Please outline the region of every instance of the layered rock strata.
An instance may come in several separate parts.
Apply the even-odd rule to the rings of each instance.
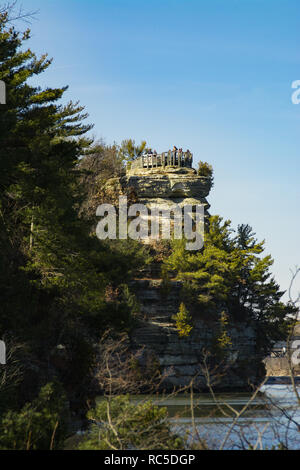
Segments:
[[[195,318],[193,329],[188,337],[181,338],[178,334],[173,317],[179,310],[182,286],[180,281],[171,280],[166,293],[159,266],[151,266],[148,273],[144,273],[143,279],[135,279],[132,283],[131,288],[140,303],[140,316],[137,324],[131,335],[131,343],[134,350],[144,349],[144,354],[140,357],[141,367],[146,357],[153,356],[159,365],[161,373],[166,376],[162,386],[166,389],[185,387],[193,381],[196,390],[207,390],[207,384],[203,367],[204,350],[211,350],[219,325],[215,322],[208,322]],[[117,185],[124,193],[133,193],[137,202],[144,204],[150,209],[153,205],[163,208],[177,204],[181,207],[188,205],[204,205],[206,219],[209,219],[209,204],[207,198],[212,186],[212,180],[208,177],[199,176],[195,170],[191,168],[160,167],[162,168],[135,168],[128,170],[126,175],[119,180],[108,182],[108,186]],[[228,331],[232,344],[224,353],[225,360],[220,359],[219,366],[215,371],[212,378],[216,389],[223,390],[237,390],[248,388],[250,383],[256,383],[259,372],[253,360],[256,353],[256,333],[252,327],[240,324],[229,327]]]

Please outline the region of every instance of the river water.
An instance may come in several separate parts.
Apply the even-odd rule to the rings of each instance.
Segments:
[[[135,397],[136,402],[150,398],[157,405],[167,407],[174,430],[181,434],[187,434],[190,441],[196,444],[201,440],[205,442],[209,449],[247,449],[251,448],[260,449],[284,448],[295,449],[300,449],[300,408],[291,385],[272,385],[261,386],[261,394],[254,399],[238,418],[237,415],[249,401],[251,395],[246,393],[224,394],[217,394],[214,398],[209,394],[194,394],[192,400],[190,394],[167,397],[149,396]]]

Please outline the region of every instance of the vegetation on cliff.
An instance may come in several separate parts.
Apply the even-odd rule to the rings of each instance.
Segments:
[[[263,256],[264,248],[264,242],[258,242],[251,228],[247,225],[240,225],[235,233],[229,220],[225,221],[219,216],[212,216],[205,238],[203,250],[196,252],[185,251],[185,240],[173,240],[171,255],[164,260],[164,268],[180,279],[184,281],[183,300],[186,306],[193,315],[206,319],[222,319],[225,314],[228,321],[249,323],[256,324],[258,353],[268,354],[274,342],[283,339],[287,336],[289,324],[288,315],[296,313],[294,305],[282,303],[281,298],[284,293],[271,275],[270,268],[273,262],[270,255]]]
[[[212,166],[209,163],[201,161],[199,163],[197,175],[207,177],[213,179],[213,170]]]
[[[180,306],[179,312],[175,315],[173,317],[174,322],[175,320],[176,328],[180,337],[185,337],[189,335],[193,328],[192,324],[192,319],[189,313],[184,304],[185,303],[181,303]]]

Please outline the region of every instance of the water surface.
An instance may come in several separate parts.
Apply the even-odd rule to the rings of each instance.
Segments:
[[[194,394],[191,401],[190,394],[166,397],[156,396],[137,396],[132,398],[138,402],[150,398],[157,405],[167,407],[174,429],[181,434],[188,433],[190,442],[198,443],[200,439],[205,441],[209,449],[247,449],[251,448],[260,449],[285,448],[294,449],[300,449],[300,408],[291,385],[272,385],[261,386],[261,394],[249,403],[251,395],[247,393],[217,394],[214,399],[211,394]],[[244,411],[245,404],[248,405]]]

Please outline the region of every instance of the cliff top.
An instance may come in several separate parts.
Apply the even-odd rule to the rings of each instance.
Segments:
[[[181,150],[176,150],[164,152],[160,154],[154,153],[148,153],[144,154],[137,158],[133,161],[128,164],[127,168],[127,172],[135,170],[163,169],[171,167],[176,168],[192,168],[193,156],[189,150],[185,152]]]

